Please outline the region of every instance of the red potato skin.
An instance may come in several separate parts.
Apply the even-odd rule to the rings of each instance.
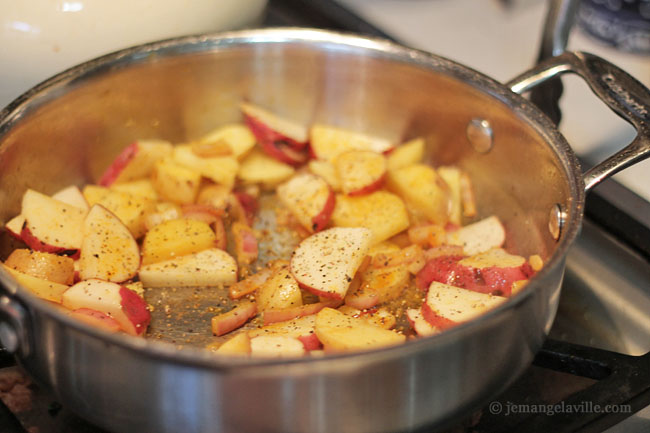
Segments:
[[[251,130],[260,143],[263,141],[271,143],[277,143],[279,142],[287,144],[291,148],[299,151],[304,149],[308,145],[308,141],[303,142],[299,142],[274,130],[254,117],[246,114],[244,114],[245,121],[247,125]]]
[[[298,151],[293,151],[288,147],[272,143],[260,141],[260,145],[263,151],[273,158],[281,162],[294,166],[299,166],[307,161],[307,157],[302,153],[296,152]]]
[[[351,307],[361,310],[367,310],[372,308],[376,306],[379,302],[379,298],[377,294],[370,291],[367,288],[363,293],[353,294],[345,297],[345,304]]]
[[[86,323],[103,329],[110,332],[116,332],[121,329],[119,323],[111,317],[101,312],[86,308],[81,308],[71,312],[70,316],[74,317]]]
[[[378,190],[382,188],[383,185],[386,178],[386,173],[384,172],[381,177],[369,184],[357,190],[349,192],[347,195],[350,196],[359,196],[369,194]]]
[[[80,256],[80,249],[67,249],[47,244],[41,241],[36,237],[34,236],[25,223],[20,234],[20,238],[27,246],[36,251],[69,256],[75,260],[77,260]]]
[[[204,222],[210,225],[216,222],[219,218],[209,213],[197,212],[190,212],[188,213],[184,213],[183,215],[185,218],[192,219]]]
[[[185,204],[181,208],[183,215],[190,215],[200,213],[205,213],[211,215],[215,217],[221,217],[224,215],[224,211],[222,209],[218,209],[213,206],[206,204]]]
[[[308,154],[304,151],[299,151],[292,148],[288,146],[283,143],[276,143],[275,146],[285,157],[289,164],[296,166],[304,164],[308,159]]]
[[[298,166],[303,163],[302,159],[298,158],[294,158],[294,155],[289,155],[284,152],[280,147],[273,143],[264,142],[264,141],[259,140],[260,146],[265,153],[271,157],[281,162],[294,166]]]
[[[307,150],[308,152],[308,158],[311,159],[315,160],[319,159],[315,152],[313,148],[310,143]]]
[[[258,245],[257,241],[255,237],[250,231],[245,231],[241,233],[243,238],[242,243],[242,251],[253,256],[257,257],[258,253]]]
[[[317,232],[322,230],[327,227],[332,216],[336,204],[336,200],[334,192],[330,189],[329,194],[326,202],[324,206],[322,211],[317,215],[312,218],[312,226],[313,232]]]
[[[421,335],[417,333],[417,330],[415,325],[415,321],[413,321],[409,315],[406,315],[407,320],[412,330],[418,335]]]
[[[341,303],[340,301],[325,301],[301,306],[279,310],[266,310],[264,313],[264,326],[273,323],[287,321],[296,318],[316,314],[322,309],[327,307],[334,308],[338,307]]]
[[[215,247],[223,250],[227,250],[227,236],[222,218],[223,212],[222,210],[209,205],[195,204],[185,205],[182,208],[183,216],[186,218],[202,221],[212,226],[216,236]]]
[[[418,288],[426,291],[431,283],[434,281],[444,282],[440,280],[448,280],[455,268],[457,262],[461,260],[464,256],[441,256],[428,261],[420,272],[416,273],[416,284]]]
[[[65,250],[63,248],[50,245],[43,242],[33,235],[29,229],[26,224],[24,224],[20,236],[23,241],[28,246],[33,250],[38,251],[56,254],[60,253]]]
[[[257,314],[257,307],[255,303],[250,303],[244,307],[237,307],[229,312],[213,318],[212,324],[212,328],[215,335],[220,336],[224,335],[242,326],[251,318]]]
[[[486,284],[487,287],[494,287],[498,289],[488,292],[497,295],[500,289],[504,296],[510,296],[512,293],[512,286],[515,281],[526,280],[533,276],[535,273],[529,263],[525,262],[521,267],[510,267],[506,268],[496,267],[481,269],[481,275]]]
[[[259,204],[255,198],[248,193],[239,191],[235,191],[233,194],[239,202],[244,211],[247,220],[249,225],[253,224],[254,217],[259,209]]]
[[[458,324],[458,323],[438,315],[431,308],[426,302],[422,306],[421,310],[423,318],[430,324],[435,327],[441,330],[445,330],[450,328]]]
[[[452,222],[447,222],[447,223],[444,228],[446,232],[450,233],[458,230],[462,227]]]
[[[284,136],[278,134],[251,116],[244,115],[244,121],[258,141],[262,150],[271,157],[281,162],[295,166],[300,165],[307,161],[308,155],[304,152],[302,152],[291,146]]]
[[[98,181],[98,185],[107,187],[114,183],[123,169],[129,164],[131,160],[135,157],[139,149],[136,141],[134,142],[122,150],[122,151],[115,159],[102,175]]]
[[[369,316],[371,316],[379,311],[380,310],[376,307],[369,307],[371,308],[363,309],[359,309],[362,310],[358,313],[358,317]]]
[[[516,281],[528,279],[535,273],[527,262],[518,267],[491,267],[479,269],[461,265],[457,263],[464,257],[458,256],[441,256],[428,261],[424,267],[416,276],[416,284],[420,289],[427,290],[431,282],[435,281],[479,292],[502,296],[510,296],[512,284]]]
[[[317,350],[322,348],[322,344],[314,332],[309,334],[297,337],[298,340],[302,342],[304,347],[306,351]]]
[[[242,223],[236,222],[232,226],[232,231],[235,244],[235,254],[237,258],[237,262],[241,265],[248,265],[257,259],[258,255],[258,245],[257,240],[253,231],[250,227]]]
[[[328,292],[317,289],[306,285],[302,283],[296,278],[301,288],[308,291],[313,294],[317,296],[333,300],[339,301],[343,301],[345,293],[341,294],[333,292]],[[295,274],[294,277],[295,279]]]
[[[141,297],[131,290],[125,287],[121,287],[119,292],[121,299],[121,306],[125,314],[134,327],[135,335],[142,335],[146,330],[151,320],[151,316],[146,303]],[[126,331],[130,333],[129,330],[124,330]]]

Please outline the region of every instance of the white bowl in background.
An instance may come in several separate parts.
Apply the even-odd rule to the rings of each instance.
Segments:
[[[22,93],[41,81],[67,68],[97,56],[133,45],[177,36],[240,28],[256,23],[260,19],[267,0],[18,0],[0,0],[0,66],[0,108],[5,106]]]

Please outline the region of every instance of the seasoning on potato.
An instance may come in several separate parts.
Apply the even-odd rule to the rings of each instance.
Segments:
[[[218,356],[291,357],[345,351],[365,350],[404,343],[408,338],[431,336],[477,317],[517,293],[544,264],[539,254],[526,259],[503,249],[508,231],[496,215],[479,219],[469,174],[454,166],[436,167],[423,161],[425,141],[420,137],[401,144],[358,132],[320,124],[308,128],[248,102],[241,105],[244,124],[224,125],[190,142],[174,144],[161,140],[139,140],[129,144],[105,171],[96,185],[70,186],[51,196],[29,189],[24,194],[21,213],[4,225],[7,231],[26,245],[9,255],[3,266],[16,280],[35,295],[68,309],[70,316],[108,331],[146,337],[151,316],[144,289],[214,287],[215,304],[226,304],[205,325],[215,336],[209,347]],[[218,296],[230,297],[221,303]]]

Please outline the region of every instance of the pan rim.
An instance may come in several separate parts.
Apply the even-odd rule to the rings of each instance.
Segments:
[[[365,53],[443,73],[458,79],[506,105],[522,121],[526,122],[551,148],[564,170],[571,195],[566,211],[568,215],[561,237],[553,253],[541,271],[534,276],[526,288],[496,308],[469,322],[457,326],[438,335],[414,339],[399,345],[359,352],[333,354],[322,357],[307,357],[291,359],[273,359],[218,356],[207,350],[196,348],[186,348],[179,350],[172,344],[120,334],[112,334],[76,320],[60,312],[58,308],[38,298],[14,282],[3,269],[0,273],[0,283],[27,306],[52,319],[85,335],[142,355],[181,364],[224,371],[288,366],[318,366],[362,359],[366,362],[380,362],[424,350],[433,345],[461,338],[507,310],[517,307],[531,297],[539,281],[562,265],[567,252],[577,235],[583,217],[584,189],[579,162],[566,140],[547,117],[529,101],[488,76],[456,62],[427,52],[406,47],[383,39],[347,33],[307,28],[268,28],[187,36],[139,45],[99,57],[71,68],[39,84],[16,99],[0,112],[0,139],[17,122],[31,110],[48,101],[48,96],[70,85],[111,69],[148,61],[154,57],[166,57],[178,54],[211,53],[243,44],[259,43],[272,44],[324,44],[350,50],[359,50]]]

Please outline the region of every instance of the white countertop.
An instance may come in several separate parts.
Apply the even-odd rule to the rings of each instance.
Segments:
[[[497,0],[337,0],[342,4],[405,44],[441,55],[469,66],[502,81],[507,81],[533,65],[537,57],[546,11],[546,2],[541,0],[517,0],[514,7],[506,9]],[[575,76],[563,77],[564,89],[561,105],[563,117],[560,129],[577,153],[590,161],[601,161],[634,137],[634,129],[614,114],[594,97],[585,84]],[[573,30],[569,43],[569,49],[592,52],[614,63],[650,87],[650,58],[621,52],[598,44],[578,30]],[[617,180],[650,201],[650,160],[647,160],[615,176]]]

